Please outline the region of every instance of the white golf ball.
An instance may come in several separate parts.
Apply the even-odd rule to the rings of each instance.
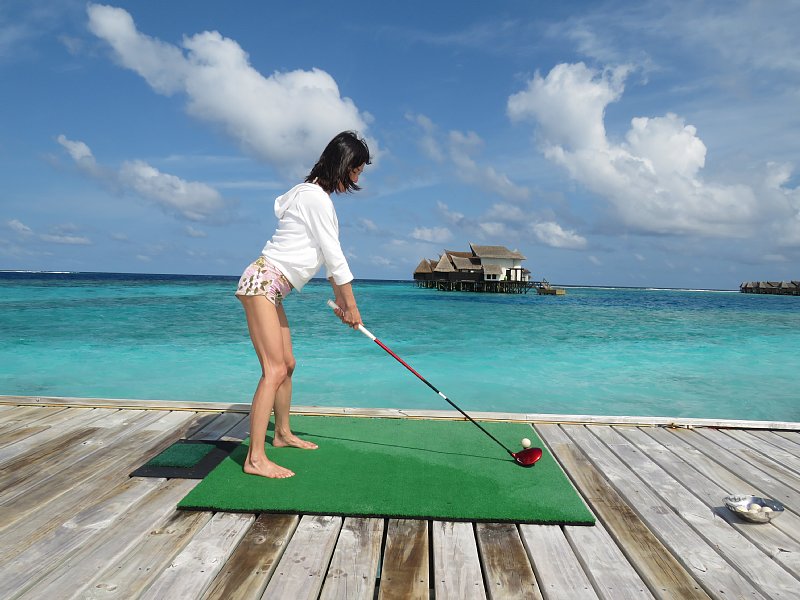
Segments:
[[[521,443],[522,447],[527,449],[528,448],[531,446],[531,442],[530,439],[526,438],[521,439]]]

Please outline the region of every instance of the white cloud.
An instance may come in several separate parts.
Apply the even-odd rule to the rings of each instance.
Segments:
[[[63,147],[81,170],[94,177],[101,178],[108,178],[109,174],[105,172],[97,163],[90,148],[84,142],[71,140],[61,133],[57,138],[57,142]]]
[[[187,235],[194,238],[204,238],[208,236],[207,232],[200,230],[195,228],[188,224],[185,229]]]
[[[51,228],[51,233],[37,235],[32,229],[17,219],[13,219],[7,222],[8,227],[22,236],[32,239],[34,235],[39,239],[45,242],[69,245],[91,245],[92,243],[88,237],[81,235],[72,235],[78,232],[78,227],[73,224],[64,224],[57,226]]]
[[[363,231],[370,233],[377,233],[379,230],[378,226],[371,220],[366,218],[359,218],[357,221],[357,227]]]
[[[587,240],[582,236],[571,230],[565,230],[557,223],[551,221],[535,223],[531,225],[531,230],[540,242],[544,244],[555,248],[574,249],[584,249],[587,245]]]
[[[226,203],[217,190],[204,183],[188,181],[174,175],[164,173],[145,162],[138,160],[124,162],[118,171],[98,165],[90,148],[84,142],[70,140],[63,135],[58,135],[58,141],[67,151],[80,169],[96,179],[117,188],[135,193],[141,197],[153,201],[167,212],[194,221],[204,221],[222,213],[226,208]]]
[[[248,152],[295,175],[306,171],[333,136],[342,130],[351,129],[366,132],[369,116],[359,111],[352,100],[341,96],[337,83],[328,73],[319,69],[276,72],[266,78],[251,66],[248,55],[237,43],[213,30],[184,37],[179,47],[139,32],[130,14],[121,8],[92,4],[88,8],[89,29],[112,47],[119,64],[139,73],[157,93],[165,95],[186,94],[186,110],[190,115],[220,127]],[[374,141],[369,143],[377,153]]]
[[[475,184],[489,192],[506,198],[521,199],[527,198],[531,192],[525,187],[514,184],[505,174],[497,172],[492,166],[485,167],[479,166],[472,156],[479,150],[483,143],[479,136],[473,132],[463,133],[459,131],[451,131],[449,135],[449,157],[456,169],[457,176],[465,182]]]
[[[496,239],[509,237],[509,233],[506,227],[503,223],[488,221],[479,223],[479,228],[483,236]]]
[[[511,204],[501,203],[495,203],[490,207],[485,216],[486,217],[499,220],[512,221],[524,221],[527,217],[520,207]]]
[[[450,223],[468,236],[474,236],[483,241],[505,245],[513,240],[529,241],[531,233],[539,243],[555,248],[570,249],[582,249],[588,247],[587,239],[572,229],[568,229],[551,220],[545,220],[532,211],[527,212],[518,206],[505,203],[495,203],[477,220],[470,219],[460,213],[452,211],[446,204],[438,202],[439,213]]]
[[[377,266],[382,267],[391,267],[395,264],[389,259],[383,256],[374,255],[370,259],[370,263]]]
[[[466,220],[465,215],[456,211],[451,211],[448,205],[440,201],[436,203],[439,211],[447,221],[453,225],[457,226],[461,226]]]
[[[143,197],[154,201],[168,212],[175,212],[190,220],[201,221],[225,208],[223,200],[218,191],[203,183],[186,181],[176,176],[164,173],[144,162],[136,160],[123,163],[119,172],[119,178],[122,184]]]
[[[22,235],[32,235],[33,233],[32,229],[17,219],[13,219],[7,222],[8,227],[14,231]]]
[[[442,227],[437,227],[427,228],[421,227],[413,230],[411,234],[411,238],[421,241],[443,244],[452,240],[453,236],[449,229]]]
[[[474,131],[465,132],[454,130],[445,135],[441,133],[431,119],[424,115],[407,114],[406,118],[417,125],[422,133],[418,141],[421,150],[424,155],[438,163],[448,162],[453,167],[455,175],[462,181],[475,185],[492,194],[511,199],[526,199],[530,194],[528,188],[513,183],[506,174],[498,172],[493,166],[480,166],[475,159],[475,155],[480,152],[484,142]]]
[[[586,258],[593,264],[597,266],[602,266],[602,261],[594,255],[590,255]]]
[[[59,234],[41,234],[40,237],[43,241],[67,245],[91,245],[92,242],[86,236],[79,236]]]
[[[800,208],[799,199],[786,196],[797,192],[780,187],[780,177],[766,181],[759,191],[752,186],[705,181],[700,174],[705,164],[706,148],[695,128],[676,115],[669,113],[662,117],[632,119],[631,126],[622,143],[613,143],[605,133],[604,116],[606,107],[621,97],[628,68],[621,67],[600,72],[580,64],[557,64],[545,78],[537,73],[524,90],[509,97],[508,114],[513,121],[532,120],[538,125],[544,155],[567,171],[571,177],[599,196],[609,201],[625,226],[638,233],[745,237],[752,235],[754,226],[771,219],[774,226],[792,215],[792,206]]]
[[[416,114],[406,114],[406,119],[418,125],[422,132],[422,134],[418,141],[420,148],[425,156],[438,163],[444,162],[445,158],[445,153],[436,137],[436,127],[430,118],[424,115]]]

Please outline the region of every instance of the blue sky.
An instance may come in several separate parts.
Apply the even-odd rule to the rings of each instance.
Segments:
[[[557,283],[731,289],[746,280],[800,279],[800,44],[800,2],[440,2],[364,3],[360,4],[190,1],[91,3],[63,0],[35,3],[5,0],[0,13],[0,269],[218,274],[237,275],[259,252],[274,228],[273,199],[304,176],[329,138],[342,129],[356,129],[366,136],[377,158],[362,176],[363,192],[335,197],[343,247],[357,278],[409,279],[419,260],[475,243],[520,249],[533,276]]]

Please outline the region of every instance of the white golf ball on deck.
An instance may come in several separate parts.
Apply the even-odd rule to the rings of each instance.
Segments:
[[[524,438],[521,440],[521,444],[524,449],[530,448],[531,444],[531,443],[530,439],[526,438]]]

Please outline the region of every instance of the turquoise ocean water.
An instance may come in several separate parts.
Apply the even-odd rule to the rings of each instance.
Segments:
[[[357,281],[355,287],[363,319],[370,330],[465,410],[612,415],[646,415],[800,421],[797,381],[800,370],[800,298],[703,291],[571,288],[565,297],[437,292],[416,288],[412,282]],[[249,340],[242,308],[233,295],[237,278],[164,275],[0,273],[0,394],[238,402],[250,402],[260,369]],[[300,293],[293,292],[285,302],[299,367],[294,376],[295,405],[450,409],[448,405],[368,339],[342,325],[324,304],[331,295],[327,282],[315,279]]]

